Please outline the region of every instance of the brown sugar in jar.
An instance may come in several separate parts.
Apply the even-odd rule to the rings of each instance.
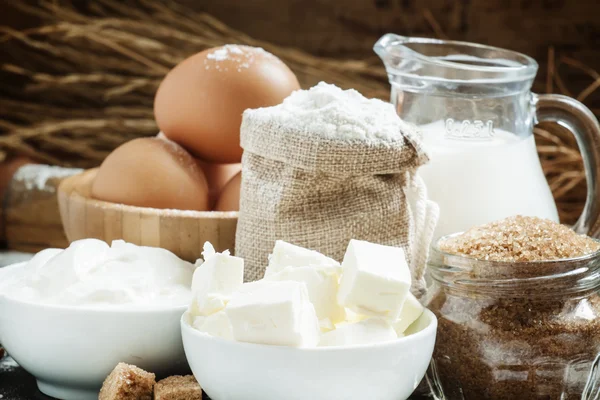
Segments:
[[[436,384],[442,388],[446,400],[497,399],[580,399],[594,360],[600,352],[600,245],[597,241],[577,234],[568,228],[550,221],[527,217],[514,217],[472,229],[462,234],[442,238],[433,249],[430,259],[430,272],[435,283],[428,306],[438,316],[438,334],[433,358]]]

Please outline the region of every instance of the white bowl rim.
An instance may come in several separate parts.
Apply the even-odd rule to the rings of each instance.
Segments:
[[[213,336],[199,331],[195,329],[187,322],[189,315],[187,311],[182,315],[180,322],[182,327],[182,335],[184,330],[191,332],[191,335],[214,341],[241,347],[259,349],[280,349],[275,351],[297,351],[317,353],[327,352],[352,351],[364,351],[379,348],[392,347],[401,343],[410,343],[418,340],[423,337],[436,334],[437,328],[437,318],[431,310],[425,308],[424,312],[430,320],[429,324],[424,328],[410,335],[398,338],[394,340],[368,344],[339,346],[309,347],[297,347],[251,343],[235,341]]]
[[[184,313],[188,308],[188,304],[180,305],[148,305],[126,304],[104,305],[83,305],[79,306],[73,305],[51,304],[46,304],[18,299],[10,296],[0,294],[0,301],[6,301],[13,304],[46,309],[53,311],[67,311],[75,313],[88,313],[139,314],[168,313],[178,311]]]
[[[21,267],[27,264],[29,262],[27,261],[22,261],[20,262],[19,262],[3,266],[4,267],[0,267],[0,274],[3,272]]]
[[[147,305],[133,304],[95,305],[74,305],[52,304],[46,304],[33,301],[29,301],[13,297],[0,293],[0,301],[5,301],[17,305],[22,305],[55,311],[69,311],[75,313],[102,313],[125,314],[140,314],[163,313],[168,313],[178,311],[185,312],[189,306],[189,301],[184,304]],[[14,270],[25,265],[28,262],[21,262],[9,265],[0,268],[0,273],[6,269]]]

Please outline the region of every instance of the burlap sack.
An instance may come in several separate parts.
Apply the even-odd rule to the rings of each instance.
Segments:
[[[237,227],[235,255],[245,259],[245,280],[250,281],[262,278],[275,241],[279,239],[318,251],[341,262],[350,238],[404,247],[410,262],[410,245],[413,233],[412,217],[405,190],[412,180],[415,169],[428,160],[414,131],[407,125],[397,140],[372,142],[357,140],[350,141],[323,137],[317,132],[308,132],[287,125],[283,126],[263,115],[245,113],[241,129],[241,144],[244,150],[239,219]]]

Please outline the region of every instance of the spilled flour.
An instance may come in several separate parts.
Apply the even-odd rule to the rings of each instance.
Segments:
[[[0,376],[5,373],[11,372],[20,366],[10,356],[6,356],[0,360]],[[14,388],[7,388],[0,384],[0,399],[5,400],[3,399],[9,400],[17,398]]]
[[[81,169],[71,168],[67,168],[45,165],[37,165],[33,164],[21,167],[14,175],[13,179],[18,182],[22,182],[27,190],[33,190],[53,192],[57,189],[53,186],[47,184],[49,180],[55,178],[62,178],[71,176],[82,171]]]
[[[212,50],[205,56],[204,65],[206,70],[215,69],[218,71],[229,71],[230,68],[240,72],[244,69],[248,69],[259,60],[266,59],[270,61],[281,63],[280,59],[262,48],[249,46],[229,44]]]
[[[4,372],[11,371],[18,367],[20,367],[19,366],[13,358],[9,356],[6,357],[0,361],[0,372]]]

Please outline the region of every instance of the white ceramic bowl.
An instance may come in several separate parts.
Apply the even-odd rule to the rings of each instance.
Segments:
[[[119,362],[130,363],[160,375],[189,371],[183,348],[179,321],[187,306],[182,306],[143,310],[95,309],[66,306],[49,306],[24,302],[0,295],[0,343],[19,364],[36,378],[39,389],[47,395],[66,400],[78,400],[97,399],[99,390],[105,378]]]
[[[437,320],[433,313],[427,310],[415,324],[419,331],[394,341],[350,347],[331,347],[305,349],[234,342],[210,336],[196,330],[189,325],[187,313],[181,319],[183,342],[188,361],[197,380],[212,400],[329,400],[333,399],[354,400],[402,400],[408,398],[424,376],[432,355],[436,336]]]

